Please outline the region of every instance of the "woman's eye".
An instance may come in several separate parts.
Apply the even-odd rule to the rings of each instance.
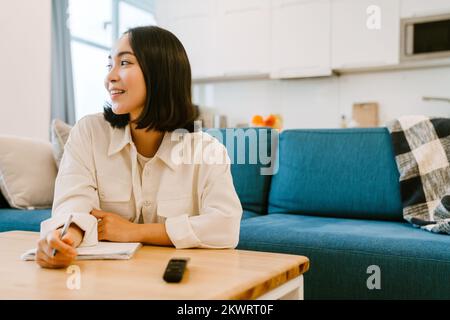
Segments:
[[[127,65],[131,64],[130,62],[126,61],[121,61],[120,65],[121,63],[122,67],[123,65]],[[112,66],[112,64],[109,64],[106,66],[108,70],[111,70]]]

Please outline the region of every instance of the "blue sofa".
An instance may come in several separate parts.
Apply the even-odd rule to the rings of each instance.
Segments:
[[[384,128],[340,129],[286,130],[281,133],[277,145],[268,144],[268,152],[277,159],[278,172],[274,176],[260,174],[260,170],[269,164],[236,164],[237,144],[227,144],[230,157],[236,161],[231,168],[236,189],[243,205],[244,212],[238,249],[287,253],[307,256],[310,260],[310,269],[305,275],[305,299],[450,299],[450,236],[430,233],[413,227],[403,220],[398,174],[388,131]],[[39,230],[39,222],[50,215],[50,210],[28,211],[0,209],[0,231],[13,230]],[[369,289],[367,283],[372,274],[367,268],[374,265],[380,268],[381,289]],[[257,138],[273,141],[270,134]],[[272,134],[277,133],[261,128]]]

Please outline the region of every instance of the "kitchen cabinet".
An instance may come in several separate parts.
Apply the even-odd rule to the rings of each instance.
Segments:
[[[175,0],[163,0],[168,1],[167,8],[166,27],[178,37],[184,46],[190,61],[193,80],[216,77],[222,75],[218,69],[217,53],[216,14],[216,0],[185,0],[181,1]]]
[[[435,15],[446,14],[450,13],[450,1],[448,0],[401,0],[401,18],[407,18],[424,16]]]
[[[218,0],[217,5],[217,10],[218,14],[217,21],[217,46],[218,48],[217,53],[220,71],[226,77],[251,77],[255,76],[268,75],[270,67],[270,0]]]
[[[331,40],[330,35],[330,15],[331,5],[330,0],[273,0],[272,7],[271,66],[271,78],[289,78],[323,76],[327,76],[332,74],[331,68],[330,45]]]
[[[332,57],[331,61],[333,69],[349,69],[395,65],[399,63],[399,53],[400,41],[399,37],[400,27],[399,0],[333,0],[331,14],[331,33],[332,43],[331,47]]]

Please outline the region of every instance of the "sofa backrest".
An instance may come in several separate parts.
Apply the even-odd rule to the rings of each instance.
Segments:
[[[389,134],[386,128],[359,128],[357,129],[342,129],[286,130],[280,135],[279,156],[279,169],[277,174],[273,176],[269,196],[269,213],[288,213],[336,217],[389,220],[402,220],[402,207],[399,184],[399,175],[396,165]]]
[[[267,214],[268,197],[271,175],[260,174],[270,168],[272,163],[272,138],[278,140],[278,131],[268,128],[235,128],[233,129],[209,129],[205,131],[215,137],[227,147],[227,151],[231,161],[231,171],[235,188],[244,210],[251,211],[260,214]],[[271,162],[267,162],[268,158],[269,156]]]

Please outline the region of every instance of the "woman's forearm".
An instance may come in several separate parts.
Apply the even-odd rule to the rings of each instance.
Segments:
[[[165,225],[161,223],[150,223],[148,224],[138,224],[137,241],[143,243],[152,245],[169,246],[174,246],[168,235],[166,231]]]

